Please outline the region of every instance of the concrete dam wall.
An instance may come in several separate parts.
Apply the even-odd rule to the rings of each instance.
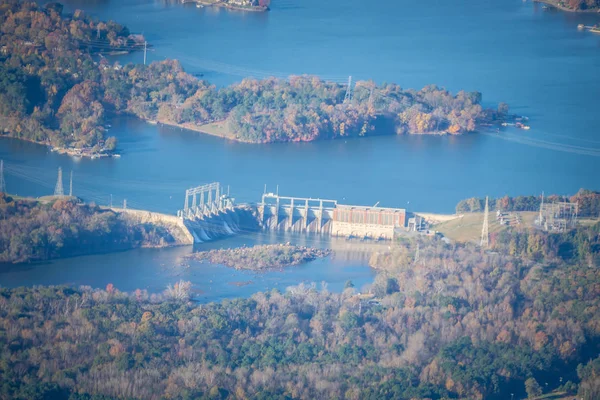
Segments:
[[[149,224],[164,227],[175,240],[176,244],[181,245],[186,245],[193,244],[194,240],[193,236],[185,225],[183,219],[176,216],[142,210],[116,208],[112,208],[111,210],[133,222],[141,224]]]
[[[201,243],[216,240],[230,236],[243,233],[254,232],[260,229],[256,216],[255,209],[249,206],[238,206],[231,208],[206,215],[192,216],[185,219],[180,218],[188,231],[193,238],[193,243]]]

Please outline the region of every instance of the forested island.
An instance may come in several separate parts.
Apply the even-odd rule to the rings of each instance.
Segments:
[[[240,141],[255,143],[282,141],[307,141],[383,133],[436,134],[443,133],[456,134],[475,131],[479,126],[500,123],[510,118],[507,105],[503,103],[496,109],[483,109],[481,93],[461,92],[454,94],[436,86],[428,86],[420,90],[404,89],[395,84],[378,85],[369,81],[356,82],[351,98],[346,99],[347,86],[324,81],[315,76],[293,76],[286,80],[271,78],[260,80],[248,79],[225,88],[218,88],[185,72],[178,61],[167,60],[146,65],[110,65],[99,53],[121,49],[134,50],[143,39],[130,33],[127,28],[112,22],[93,21],[80,10],[69,16],[62,15],[62,5],[52,3],[42,7],[35,3],[12,0],[0,0],[0,132],[16,138],[42,143],[80,155],[110,154],[116,147],[115,137],[106,137],[105,127],[108,113],[127,113],[148,121],[175,125]]]
[[[56,198],[46,201],[38,201],[31,199],[16,199],[0,192],[0,263],[19,263],[48,260],[57,258],[130,249],[140,247],[162,247],[177,244],[176,240],[166,227],[159,225],[134,221],[118,213],[92,205],[84,204],[75,198],[69,197]]]
[[[435,399],[458,398],[481,399],[532,398],[551,391],[588,400],[600,397],[598,345],[600,337],[600,224],[557,235],[524,229],[507,231],[497,239],[492,253],[470,244],[447,244],[433,237],[397,242],[387,251],[375,254],[370,262],[378,272],[373,284],[357,292],[350,283],[341,294],[303,285],[289,288],[284,294],[276,290],[242,299],[199,305],[189,301],[191,286],[185,282],[176,283],[161,294],[149,295],[144,289],[127,294],[108,284],[106,289],[51,287],[0,289],[0,397],[19,399],[187,398],[210,399],[334,398],[339,399]],[[507,250],[515,240],[520,244],[510,256]],[[421,256],[416,260],[417,242]]]
[[[600,0],[533,0],[541,3],[545,3],[553,6],[559,9],[564,11],[577,12],[597,12],[600,8]]]
[[[294,266],[328,256],[332,253],[327,249],[319,249],[287,244],[274,244],[272,245],[259,245],[251,247],[245,247],[229,249],[212,250],[194,253],[185,257],[188,259],[216,264],[220,264],[237,269],[248,269],[257,271]]]

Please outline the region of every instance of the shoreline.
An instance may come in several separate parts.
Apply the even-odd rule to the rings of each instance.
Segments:
[[[356,136],[325,138],[310,140],[298,140],[276,141],[269,142],[267,141],[251,141],[245,140],[232,136],[221,134],[204,129],[202,127],[215,123],[221,123],[226,120],[219,121],[199,126],[192,123],[183,123],[181,124],[169,121],[161,120],[153,120],[140,118],[132,114],[128,114],[130,115],[152,125],[162,124],[163,125],[183,129],[202,134],[204,134],[235,142],[256,145],[278,143],[307,143],[321,141],[344,139],[347,140],[349,139],[379,136],[397,136],[401,135],[412,136],[461,136],[478,132],[486,127],[488,125],[479,125],[477,130],[471,132],[451,133],[447,131],[434,131],[423,133],[414,133],[410,132],[400,134],[394,133],[378,135],[364,136]]]
[[[566,7],[560,5],[558,1],[554,0],[531,0],[535,3],[539,3],[546,4],[552,7],[562,11],[574,13],[600,13],[600,9],[593,9],[577,10]]]
[[[258,6],[253,6],[247,7],[230,4],[224,1],[219,1],[211,2],[204,0],[196,0],[191,2],[204,7],[211,7],[211,6],[224,8],[232,10],[240,11],[257,12],[264,12],[269,11],[269,7],[265,6],[264,7]],[[184,4],[187,1],[183,0]]]
[[[92,153],[83,152],[83,149],[75,148],[70,148],[58,147],[51,144],[45,141],[38,141],[27,138],[13,136],[11,135],[1,135],[0,133],[0,138],[6,138],[24,141],[47,147],[51,152],[53,152],[64,155],[68,155],[74,157],[89,158],[91,159],[113,157],[114,158],[119,158],[122,156],[119,154],[114,152]]]

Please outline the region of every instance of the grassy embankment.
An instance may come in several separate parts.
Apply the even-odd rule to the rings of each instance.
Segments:
[[[418,213],[433,223],[432,229],[441,233],[450,239],[460,242],[476,242],[480,240],[484,217],[484,212],[479,212],[475,213],[466,213],[458,215],[428,214]],[[526,211],[528,212],[510,212],[512,220],[516,214],[520,214],[521,220],[520,227],[528,228],[533,227],[539,212]],[[489,217],[489,230],[490,234],[502,231],[508,229],[508,225],[501,225],[496,219],[496,212],[490,212]],[[580,225],[588,226],[598,221],[597,219],[585,218],[577,220]]]

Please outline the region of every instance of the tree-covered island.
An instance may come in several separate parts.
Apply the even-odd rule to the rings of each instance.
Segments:
[[[304,263],[320,258],[326,257],[330,255],[331,251],[327,249],[320,249],[301,246],[296,246],[288,244],[274,244],[270,245],[259,245],[248,247],[203,251],[186,256],[187,259],[204,262],[209,262],[215,264],[220,264],[237,269],[247,269],[257,271],[261,271],[271,269],[279,269]]]
[[[564,11],[575,12],[597,12],[600,8],[600,0],[534,0],[534,1],[547,4]]]
[[[286,80],[271,78],[262,80],[246,79],[229,87],[218,88],[185,72],[179,62],[170,60],[144,65],[111,65],[101,56],[101,52],[137,49],[144,40],[117,23],[92,20],[80,11],[68,16],[62,14],[62,6],[52,3],[42,7],[35,3],[12,0],[0,0],[0,133],[21,139],[47,144],[79,155],[96,155],[113,151],[117,140],[106,136],[105,127],[108,113],[126,113],[149,121],[175,125],[240,141],[255,143],[282,141],[305,141],[355,136],[366,136],[378,133],[423,134],[472,132],[482,125],[501,123],[509,118],[507,105],[502,103],[495,109],[482,108],[481,94],[476,92],[461,92],[454,94],[436,86],[428,86],[420,90],[404,89],[395,84],[378,85],[369,81],[356,82],[351,101],[345,101],[347,86],[324,81],[314,76],[293,76]]]

